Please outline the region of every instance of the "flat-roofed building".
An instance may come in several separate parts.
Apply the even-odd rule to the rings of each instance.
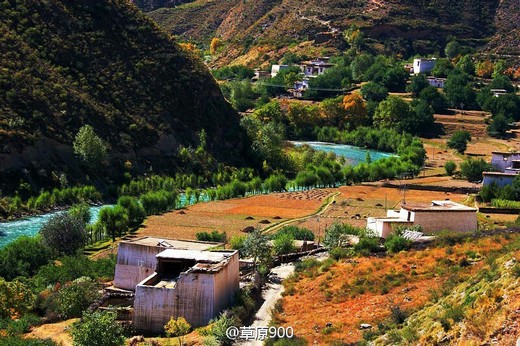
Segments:
[[[239,288],[239,258],[238,251],[210,251],[167,249],[156,255],[157,261],[156,271],[141,282],[136,287],[134,304],[133,325],[136,330],[158,333],[164,332],[164,325],[172,318],[184,317],[192,327],[204,326],[223,310],[232,304],[236,292]]]
[[[371,217],[367,219],[367,228],[371,230],[381,237],[385,238],[399,226],[414,225],[420,225],[425,233],[433,233],[444,230],[448,230],[456,232],[465,232],[477,230],[476,208],[470,207],[448,200],[442,201],[434,201],[430,204],[403,204],[400,210],[387,210],[387,218],[375,218]]]

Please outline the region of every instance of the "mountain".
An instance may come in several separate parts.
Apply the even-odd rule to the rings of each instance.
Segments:
[[[238,115],[224,98],[217,84],[199,58],[181,47],[133,5],[123,0],[70,1],[50,0],[22,0],[18,1],[0,1],[0,187],[4,193],[13,190],[21,180],[38,187],[56,184],[56,177],[65,174],[70,181],[85,181],[87,174],[73,153],[72,145],[75,135],[83,125],[89,124],[109,146],[110,168],[99,174],[100,178],[118,177],[128,159],[135,173],[152,170],[156,172],[173,172],[183,168],[176,156],[180,146],[198,146],[201,129],[207,132],[207,150],[219,160],[234,164],[244,162],[242,138]]]
[[[492,39],[504,50],[510,50],[510,46],[518,46],[518,39],[502,39],[500,35],[508,32],[510,27],[518,28],[520,17],[518,0],[463,0],[459,1],[439,0],[298,0],[197,0],[171,8],[160,8],[147,14],[169,32],[185,40],[193,40],[207,45],[212,37],[219,37],[227,43],[216,63],[222,65],[244,61],[252,65],[279,58],[284,52],[297,46],[300,52],[313,54],[326,53],[346,47],[341,32],[356,24],[365,35],[367,44],[376,53],[399,53],[405,56],[442,52],[448,37],[453,35],[467,45],[481,48]],[[305,42],[312,42],[313,47],[309,47]]]

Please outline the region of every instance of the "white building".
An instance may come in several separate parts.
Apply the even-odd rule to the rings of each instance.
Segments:
[[[369,217],[367,220],[367,228],[371,230],[380,237],[385,238],[395,230],[398,226],[415,225],[420,225],[425,233],[433,233],[444,230],[448,230],[456,232],[465,232],[477,230],[476,208],[470,207],[448,200],[442,201],[432,201],[431,205],[419,204],[403,204],[400,210],[387,210],[387,218],[377,218]]]
[[[284,70],[289,69],[289,65],[282,65],[274,64],[276,65],[272,65],[271,70],[271,78],[272,78],[276,77],[278,73]]]
[[[427,73],[434,69],[436,63],[436,59],[435,58],[429,59],[419,58],[421,59],[414,59],[413,66],[413,70],[414,74],[425,73]]]
[[[491,163],[496,172],[483,172],[483,186],[487,186],[494,182],[501,187],[511,184],[516,176],[520,173],[520,153],[504,152],[492,152],[492,158]]]
[[[235,294],[239,288],[239,256],[237,250],[227,251],[207,251],[167,249],[156,256],[158,261],[156,272],[146,278],[136,286],[133,317],[133,327],[137,330],[155,333],[162,333],[167,322],[172,318],[184,317],[192,327],[198,327],[206,325],[223,310],[233,304]]]
[[[305,61],[301,63],[300,67],[304,75],[308,77],[314,77],[323,74],[327,70],[335,66],[335,64],[329,63],[329,57],[322,57],[309,61]]]

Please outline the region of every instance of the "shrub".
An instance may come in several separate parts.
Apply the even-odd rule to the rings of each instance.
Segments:
[[[330,248],[338,247],[339,246],[343,246],[347,244],[349,239],[350,239],[350,235],[360,235],[365,231],[363,230],[347,224],[335,223],[325,230],[324,245]]]
[[[272,238],[274,239],[285,234],[289,234],[296,240],[305,240],[312,241],[316,238],[315,237],[314,233],[308,229],[300,227],[294,226],[285,226],[276,233]]]
[[[393,253],[397,253],[404,250],[408,250],[411,247],[412,243],[411,241],[399,235],[395,234],[391,234],[390,236],[386,238],[384,245],[388,252]]]
[[[196,233],[196,239],[200,241],[216,242],[220,242],[225,243],[227,238],[227,236],[225,232],[219,233],[219,232],[215,230],[210,233],[208,232],[200,232]]]
[[[460,164],[460,171],[463,176],[469,181],[473,182],[482,181],[482,173],[485,171],[489,171],[494,170],[492,166],[481,158],[476,159],[469,158]]]
[[[273,249],[275,254],[278,255],[293,253],[297,250],[294,244],[294,238],[291,234],[287,233],[285,233],[276,237],[273,241]]]
[[[346,249],[342,247],[336,247],[332,249],[329,252],[330,257],[336,260],[337,260],[354,256],[353,255],[353,253],[352,249]]]
[[[73,254],[86,244],[87,237],[84,220],[80,218],[67,213],[61,213],[50,218],[40,231],[43,242],[56,256]]]
[[[12,280],[17,277],[29,277],[35,274],[41,266],[43,266],[49,262],[52,256],[50,250],[44,245],[39,237],[22,236],[0,249],[0,276],[8,280]]]
[[[380,246],[379,239],[375,237],[361,237],[358,243],[354,245],[354,250],[364,255],[368,255],[371,253],[377,252],[380,250]]]
[[[230,247],[235,250],[239,250],[240,256],[243,256],[243,252],[245,240],[246,238],[245,236],[235,235],[230,239]]]
[[[457,167],[456,163],[452,161],[447,161],[444,166],[446,173],[448,176],[452,176],[455,171]]]
[[[116,322],[116,314],[111,312],[84,312],[82,318],[82,320],[74,324],[72,328],[72,334],[74,345],[81,346],[89,346],[93,345],[100,346],[120,346],[124,345],[125,339],[122,327]]]
[[[183,345],[183,336],[190,332],[191,326],[184,317],[179,317],[176,319],[172,317],[164,327],[167,337],[179,337],[179,345]]]
[[[19,317],[33,308],[35,301],[35,296],[26,285],[16,280],[10,282],[6,281],[2,278],[0,278],[0,318],[14,319]]]

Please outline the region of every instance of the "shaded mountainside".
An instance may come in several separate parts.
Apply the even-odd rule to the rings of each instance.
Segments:
[[[243,160],[243,147],[238,115],[224,99],[217,84],[201,61],[189,52],[183,50],[135,7],[122,0],[83,1],[65,2],[54,0],[25,0],[21,1],[0,1],[0,188],[7,192],[9,183],[18,184],[20,179],[44,186],[64,172],[71,180],[80,180],[86,176],[73,154],[72,143],[80,127],[85,124],[93,126],[97,134],[109,144],[111,169],[105,174],[117,174],[126,160],[130,160],[135,170],[174,171],[178,168],[176,155],[180,145],[194,147],[198,145],[198,135],[203,128],[207,133],[207,150],[217,158],[235,164]]]
[[[150,12],[150,16],[168,31],[175,35],[207,44],[213,35],[220,37],[229,42],[221,64],[227,63],[246,53],[253,46],[259,47],[267,45],[276,50],[295,42],[311,41],[316,39],[320,42],[327,42],[329,47],[340,48],[345,44],[341,38],[341,32],[354,24],[358,25],[365,33],[372,47],[380,52],[389,51],[410,55],[417,53],[430,53],[443,50],[447,36],[453,35],[473,46],[484,46],[497,32],[497,28],[507,31],[508,26],[518,26],[518,3],[513,0],[464,0],[460,1],[438,0],[324,0],[317,1],[283,0],[230,0],[226,1],[214,0],[198,0],[172,8],[163,8]],[[502,47],[514,44],[511,40],[500,40]]]

